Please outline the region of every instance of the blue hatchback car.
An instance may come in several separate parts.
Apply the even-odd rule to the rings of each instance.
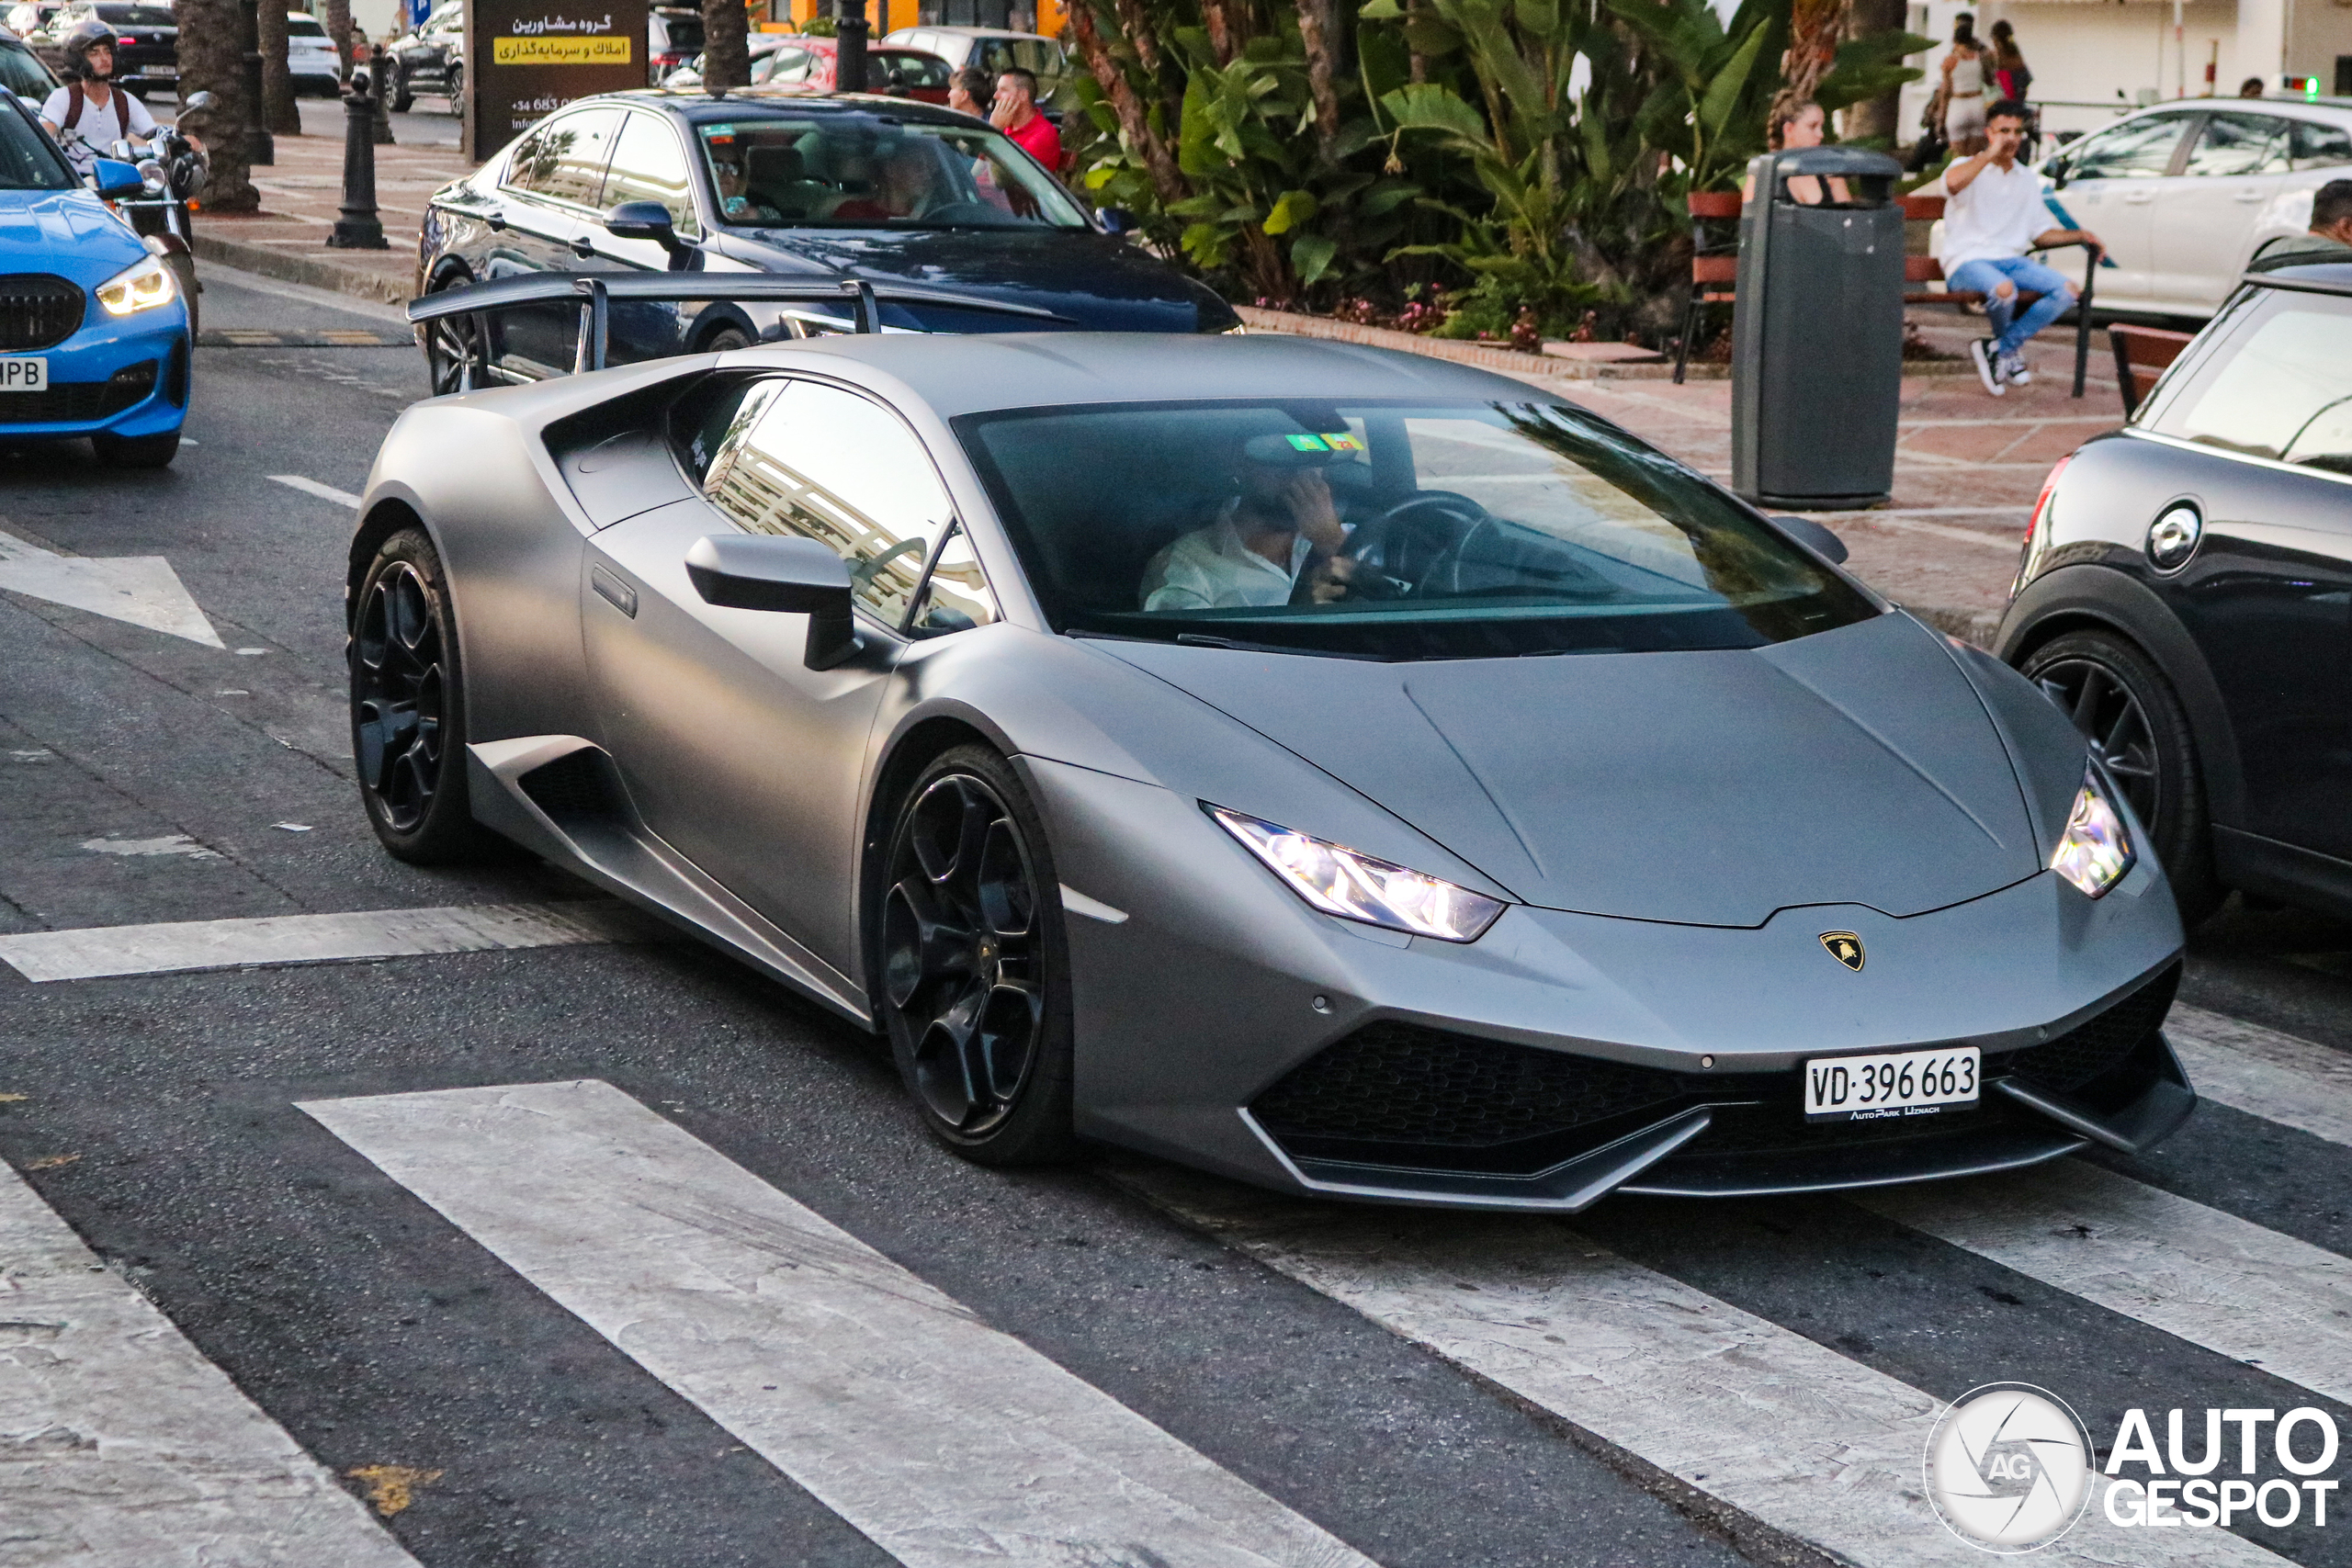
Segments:
[[[161,468],[175,457],[190,392],[190,339],[187,311],[172,271],[105,202],[108,196],[137,194],[141,178],[130,165],[101,160],[97,193],[86,188],[40,127],[32,107],[0,87],[0,447],[28,441],[88,437],[100,459],[115,466]]]

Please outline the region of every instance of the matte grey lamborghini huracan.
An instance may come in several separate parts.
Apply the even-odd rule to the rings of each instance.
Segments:
[[[1611,1190],[1716,1195],[1856,1186],[2024,1166],[2097,1142],[2137,1151],[2177,1127],[2195,1100],[2161,1032],[2183,946],[2172,897],[2125,802],[2065,716],[2018,674],[1890,607],[1834,566],[1843,548],[1817,524],[1767,518],[1618,428],[1510,379],[1424,359],[1304,340],[1049,334],[847,336],[662,362],[420,403],[379,454],[349,560],[353,719],[367,810],[391,852],[420,861],[468,854],[489,829],[669,918],[888,1038],[926,1123],[978,1161],[1039,1161],[1101,1139],[1292,1190],[1470,1206],[1576,1209]]]

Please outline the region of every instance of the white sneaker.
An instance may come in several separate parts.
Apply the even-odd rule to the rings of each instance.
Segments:
[[[2006,389],[2002,377],[2002,368],[1994,353],[1994,340],[1987,338],[1972,341],[1968,348],[1969,356],[1986,391],[1996,397],[2005,396]]]
[[[2032,384],[2033,376],[2019,352],[2000,355],[1998,368],[2002,378],[2010,385],[2024,386]]]

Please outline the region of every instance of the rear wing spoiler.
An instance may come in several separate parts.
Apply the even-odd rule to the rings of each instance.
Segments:
[[[1067,325],[1069,319],[1042,308],[915,286],[853,279],[836,282],[803,280],[766,274],[645,273],[624,272],[587,274],[548,272],[464,285],[415,299],[405,308],[409,321],[419,324],[453,316],[485,313],[523,306],[577,301],[582,321],[573,373],[605,369],[607,353],[609,309],[611,301],[736,301],[848,304],[856,333],[881,332],[880,308],[883,303],[927,304]]]

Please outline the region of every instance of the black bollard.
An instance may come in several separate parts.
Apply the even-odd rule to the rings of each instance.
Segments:
[[[837,0],[836,91],[847,93],[862,93],[867,90],[867,49],[869,24],[866,13],[866,0]]]
[[[379,250],[390,249],[376,207],[374,152],[375,101],[369,72],[354,71],[344,101],[346,111],[346,137],[342,204],[339,217],[326,241],[328,247]]]

